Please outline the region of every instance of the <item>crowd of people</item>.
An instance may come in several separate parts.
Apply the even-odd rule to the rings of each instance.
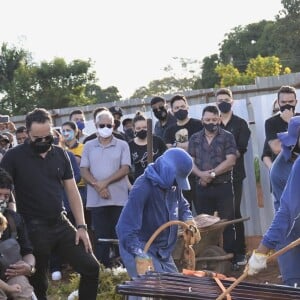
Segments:
[[[115,257],[122,257],[117,261],[124,264],[131,277],[141,274],[139,267],[140,260],[149,262],[147,266],[161,272],[176,272],[177,268],[172,258],[177,236],[178,225],[174,225],[164,231],[154,242],[147,253],[143,251],[146,242],[158,227],[169,221],[180,220],[194,227],[196,241],[201,239],[193,217],[200,214],[213,214],[217,212],[220,218],[230,220],[241,218],[242,187],[246,174],[244,159],[251,133],[247,121],[233,113],[234,98],[229,88],[219,88],[215,95],[215,104],[207,104],[198,118],[190,118],[188,101],[184,95],[176,94],[168,102],[163,97],[154,96],[149,104],[156,119],[153,132],[148,132],[146,117],[139,111],[131,118],[123,118],[123,109],[117,106],[96,108],[92,114],[96,131],[88,136],[85,131],[85,116],[83,110],[75,110],[70,113],[69,120],[62,124],[60,130],[54,129],[50,112],[38,107],[26,115],[25,124],[17,128],[10,120],[0,124],[0,207],[4,218],[8,215],[14,215],[21,227],[24,239],[19,239],[21,250],[21,260],[7,268],[0,290],[15,299],[20,291],[34,292],[38,300],[47,299],[48,273],[49,268],[52,280],[61,280],[63,264],[69,264],[80,276],[79,299],[96,299],[99,275],[99,263],[110,269],[116,262]],[[250,273],[254,274],[265,267],[267,250],[281,248],[297,236],[298,203],[290,198],[299,194],[297,180],[297,158],[300,146],[299,135],[300,121],[294,109],[297,103],[295,88],[288,86],[279,88],[277,100],[279,111],[265,122],[266,138],[262,159],[268,164],[276,214],[273,223],[250,260]],[[226,252],[233,253],[232,268],[236,270],[247,263],[244,226],[242,222],[226,226],[223,235],[223,247]],[[280,264],[284,282],[291,285],[300,282],[300,276],[290,271],[297,251]],[[10,238],[4,225],[1,241]],[[114,243],[117,238],[119,246]],[[28,295],[23,299],[31,299]]]

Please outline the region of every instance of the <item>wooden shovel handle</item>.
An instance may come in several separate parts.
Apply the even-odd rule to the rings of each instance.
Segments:
[[[229,286],[229,288],[224,291],[221,295],[216,298],[216,300],[221,300],[228,294],[242,281],[248,276],[248,272],[249,268],[248,264],[247,264],[243,273],[238,279]],[[292,242],[283,248],[277,251],[271,255],[267,258],[267,262],[274,259],[290,250],[295,247],[299,245],[300,245],[300,238],[298,238],[298,239]]]

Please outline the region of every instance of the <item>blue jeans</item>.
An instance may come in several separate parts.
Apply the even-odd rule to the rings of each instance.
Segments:
[[[270,178],[272,190],[272,192],[274,196],[274,206],[276,212],[279,209],[281,197],[286,184],[293,165],[293,162],[289,161],[286,160],[283,155],[281,151],[274,161],[271,168],[270,173]]]
[[[118,247],[106,242],[98,242],[98,238],[109,239],[117,239],[115,228],[122,210],[124,206],[104,206],[102,207],[97,207],[91,208],[92,224],[94,228],[95,244],[95,254],[98,260],[106,267],[111,268],[112,266],[112,262],[109,256],[111,246],[115,248],[113,249],[118,252]],[[115,255],[118,256],[118,253]]]
[[[46,293],[48,286],[48,280],[47,275],[49,260],[51,254],[54,248],[59,256],[73,267],[73,269],[81,275],[79,286],[79,299],[89,299],[94,300],[97,296],[97,291],[99,279],[99,265],[96,259],[91,253],[87,253],[82,242],[79,243],[79,245],[75,245],[75,238],[76,230],[65,216],[63,214],[62,216],[50,222],[49,220],[29,218],[25,221],[28,229],[29,237],[33,245],[33,253],[36,259],[36,273],[30,278],[30,282],[33,286],[38,300],[43,300],[47,299]]]

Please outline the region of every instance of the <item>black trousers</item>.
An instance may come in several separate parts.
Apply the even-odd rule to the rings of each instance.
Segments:
[[[197,215],[203,213],[213,215],[216,210],[218,212],[218,216],[222,219],[232,220],[234,217],[234,195],[232,183],[228,182],[229,183],[222,183],[213,185],[209,185],[205,187],[197,184],[197,191],[196,189],[197,198],[195,202],[195,208]],[[235,225],[227,225],[224,230],[223,235],[223,246],[224,250],[228,253],[234,253],[236,252],[234,248],[235,244]]]
[[[81,241],[77,246],[75,243],[75,238],[76,230],[65,216],[63,215],[55,220],[51,220],[51,222],[40,219],[29,219],[25,220],[28,230],[30,239],[33,245],[34,251],[33,253],[36,259],[36,273],[30,278],[30,282],[33,286],[38,300],[43,300],[47,299],[46,293],[48,286],[48,279],[47,274],[50,256],[53,250],[66,262],[70,264],[77,273],[81,274],[79,286],[79,299],[83,300],[88,299],[94,300],[97,296],[97,291],[99,280],[99,265],[93,254],[86,252],[83,244]]]

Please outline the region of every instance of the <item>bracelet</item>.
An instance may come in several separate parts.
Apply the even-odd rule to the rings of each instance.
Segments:
[[[87,224],[79,224],[81,225],[77,225],[77,229],[83,229],[87,231]]]

